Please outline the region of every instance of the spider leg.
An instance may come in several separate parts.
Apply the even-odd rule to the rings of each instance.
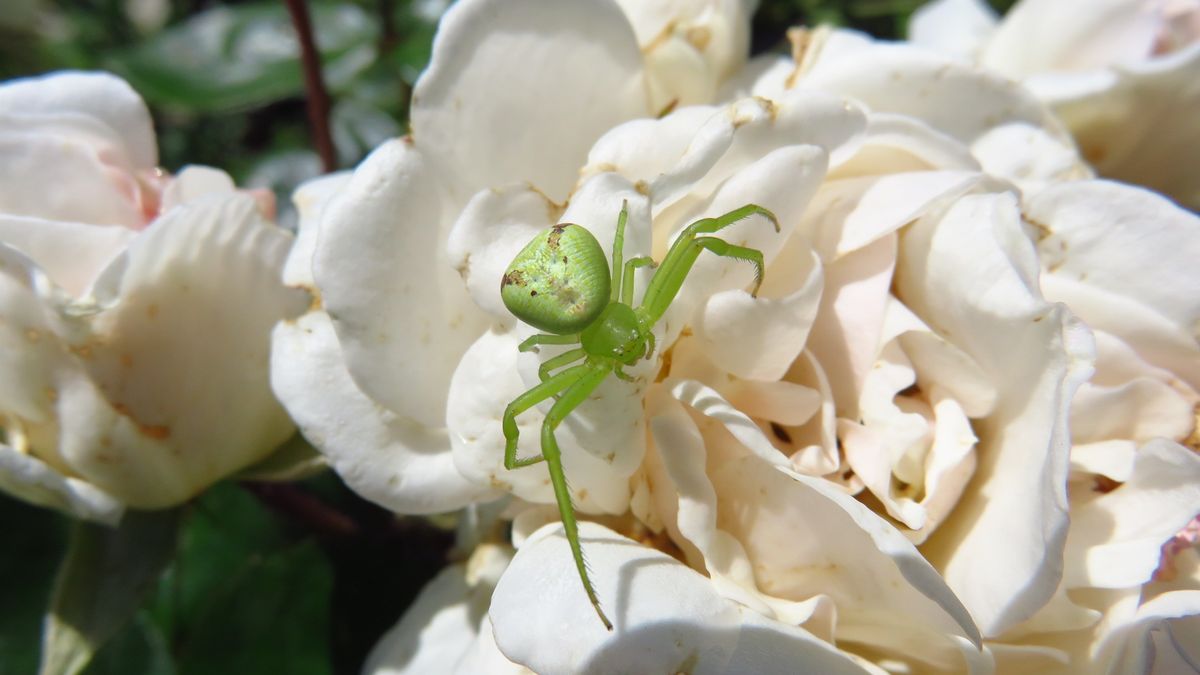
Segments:
[[[586,349],[579,347],[546,360],[539,367],[539,379],[543,382],[547,381],[550,377],[550,371],[573,362],[586,356]]]
[[[635,269],[642,267],[654,267],[657,263],[649,256],[643,256],[630,259],[625,263],[624,267],[620,301],[624,304],[632,306],[634,287],[634,281],[633,277]]]
[[[699,252],[692,245],[698,235],[714,233],[752,215],[761,215],[770,221],[777,232],[781,230],[778,221],[773,212],[754,204],[748,204],[718,217],[699,220],[686,227],[675,240],[650,283],[643,298],[642,307],[656,310],[647,314],[651,324],[655,323],[673,300]],[[735,247],[745,250],[753,250],[742,247]]]
[[[616,302],[621,295],[621,272],[623,253],[624,234],[628,217],[628,200],[623,200],[622,208],[619,215],[614,240],[611,264],[611,290],[610,301]]]
[[[544,400],[552,397],[567,389],[590,374],[590,368],[584,363],[559,373],[530,389],[516,398],[506,407],[502,421],[503,434],[506,440],[504,467],[509,470],[534,464],[545,459],[544,455],[517,458],[517,447],[519,432],[515,419],[518,415]]]
[[[670,270],[662,269],[651,282],[652,287],[656,287],[660,292],[651,300],[646,300],[640,308],[651,325],[658,321],[674,299],[695,262],[700,252],[707,249],[720,256],[751,262],[755,267],[755,284],[751,294],[756,296],[763,277],[764,263],[761,251],[746,247],[736,246],[716,237],[698,237],[679,249],[683,252],[677,259],[677,264]]]
[[[536,334],[519,343],[518,350],[522,352],[534,351],[535,353],[539,351],[536,345],[547,344],[574,344],[580,342],[580,338],[579,334],[560,335],[552,334]]]
[[[607,367],[588,365],[583,365],[576,368],[585,368],[589,371],[580,375],[553,406],[544,421],[541,434],[542,454],[546,461],[565,533],[585,592],[606,628],[611,631],[613,626],[602,610],[599,601],[589,577],[580,542],[576,518],[566,478],[562,467],[561,454],[554,433],[559,424],[577,407],[582,403],[607,376],[610,371]]]
[[[620,363],[616,363],[614,367],[614,374],[621,380],[629,382],[633,382],[636,378],[627,374]]]

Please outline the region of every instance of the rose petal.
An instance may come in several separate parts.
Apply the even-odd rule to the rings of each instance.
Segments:
[[[981,439],[976,484],[982,487],[967,492],[954,513],[926,544],[924,549],[967,605],[985,635],[994,635],[1029,616],[1055,592],[1061,568],[1058,562],[1066,536],[1067,407],[1074,389],[1089,375],[1093,350],[1087,330],[1064,311],[1042,300],[1037,290],[1037,258],[1020,228],[1016,202],[1010,195],[980,195],[963,197],[943,213],[926,215],[907,231],[902,242],[896,285],[901,300],[941,335],[955,343],[980,366],[997,387],[998,397],[994,412],[976,425]]]
[[[448,566],[425,586],[398,623],[381,638],[368,656],[361,672],[371,675],[418,675],[431,672],[458,673],[529,673],[526,669],[507,661],[496,648],[491,636],[492,630],[486,614],[494,587],[510,560],[513,553],[496,546],[483,546],[476,550],[467,564]]]
[[[406,140],[393,140],[379,147],[361,164],[340,195],[325,208],[313,261],[313,272],[329,316],[333,319],[346,365],[359,388],[373,400],[420,425],[433,429],[444,426],[446,393],[456,360],[486,325],[487,319],[472,303],[448,261],[443,206],[439,187],[423,153]]]
[[[648,176],[655,206],[656,220],[663,211],[691,193],[702,199],[713,193],[722,182],[775,150],[789,146],[814,145],[837,158],[849,149],[864,128],[865,118],[860,110],[841,99],[821,92],[790,92],[778,102],[761,99],[745,99],[735,102],[710,118],[696,133],[690,144],[674,166],[660,176]],[[789,221],[781,217],[781,224]]]
[[[57,509],[78,518],[114,525],[119,521],[124,511],[124,505],[105,492],[82,480],[64,475],[34,457],[18,451],[7,445],[0,444],[0,489],[31,503]]]
[[[463,475],[473,482],[509,490],[521,498],[538,503],[553,503],[555,499],[544,463],[508,471],[503,465],[505,443],[500,422],[506,406],[530,388],[519,372],[519,362],[526,361],[536,368],[537,354],[518,352],[519,334],[490,331],[482,335],[461,358],[450,385],[447,408],[447,421],[456,464]],[[562,452],[563,465],[577,510],[584,512],[622,513],[629,507],[629,479],[642,460],[645,444],[641,403],[644,378],[632,383],[622,382],[614,376],[609,378],[558,427],[555,436]],[[521,458],[540,454],[540,430],[552,398],[516,417],[520,435],[518,454]]]
[[[821,364],[829,379],[840,418],[857,419],[862,382],[872,365],[878,352],[896,257],[897,236],[888,235],[868,246],[838,259],[826,267],[825,286],[817,319],[813,326],[807,347]]]
[[[236,191],[236,186],[233,180],[228,174],[221,170],[202,166],[187,166],[168,182],[162,193],[161,211],[165,212],[178,205],[212,194],[232,193]]]
[[[133,230],[119,227],[103,227],[66,221],[8,215],[0,215],[0,241],[20,251],[38,263],[55,283],[75,297],[83,295],[98,273],[116,256],[125,249],[137,233]]]
[[[447,512],[479,500],[493,499],[499,494],[485,485],[470,482],[460,474],[454,463],[446,430],[422,428],[380,407],[358,389],[346,370],[336,336],[326,314],[314,312],[277,326],[273,336],[272,385],[304,435],[326,456],[343,481],[362,496],[399,513],[421,514]]]
[[[775,622],[718,595],[708,580],[662,553],[641,546],[595,523],[581,522],[580,534],[600,600],[617,627],[613,634],[604,630],[585,596],[559,525],[547,525],[525,542],[497,587],[490,612],[498,645],[509,658],[540,673],[675,672],[682,669],[692,673],[777,672],[865,673],[871,671],[802,629]],[[556,637],[555,649],[544,648],[547,635]]]
[[[101,133],[113,142],[112,148],[121,154],[106,159],[131,171],[153,169],[157,164],[157,152],[152,119],[143,101],[127,82],[108,73],[92,72],[62,71],[48,75],[9,81],[0,87],[0,114],[32,117],[75,125],[92,133]]]
[[[1200,207],[1200,187],[1194,177],[1200,172],[1200,158],[1189,150],[1200,144],[1200,119],[1184,112],[1200,107],[1200,41],[1179,52],[1160,58],[1120,65],[1090,77],[1082,74],[1083,84],[1039,78],[1028,82],[1039,96],[1048,102],[1074,135],[1082,153],[1102,175],[1148,186],[1177,200],[1180,204],[1194,209]]]
[[[1200,275],[1195,274],[1195,261],[1200,258],[1200,218],[1176,206],[1166,199],[1147,190],[1108,181],[1079,181],[1058,184],[1035,195],[1024,204],[1024,215],[1040,229],[1038,247],[1049,273],[1135,300],[1156,311],[1200,339]]]
[[[801,283],[784,291],[780,287],[788,282],[774,283],[778,275],[770,273],[760,296],[755,298],[739,290],[723,291],[712,295],[704,304],[693,327],[697,337],[703,342],[707,355],[725,371],[742,378],[769,382],[780,379],[803,350],[819,307],[823,286],[823,272],[819,257],[809,250],[809,259],[796,264],[783,259],[793,247],[789,247],[773,261],[772,268],[790,276]]]
[[[152,508],[179,502],[222,476],[264,457],[294,431],[291,423],[268,386],[269,331],[277,320],[300,313],[306,298],[280,284],[279,276],[292,236],[258,216],[253,198],[230,194],[194,201],[160,218],[102,273],[93,288],[94,298],[72,308],[66,323],[70,348],[113,405],[148,438],[166,443],[172,452],[147,458],[142,450],[91,444],[97,431],[84,420],[64,417],[63,440],[73,463],[88,465],[87,476],[133,506]],[[166,481],[149,467],[172,474]],[[179,382],[188,382],[186,394],[179,389]]]
[[[1200,661],[1200,653],[1197,649],[1200,639],[1200,591],[1191,590],[1164,593],[1139,607],[1133,620],[1106,635],[1098,648],[1101,660],[1108,662],[1109,672],[1143,672],[1149,675],[1167,675],[1195,670]]]
[[[1017,78],[1022,75],[1050,70],[1083,70],[1101,67],[1114,63],[1141,60],[1151,53],[1159,28],[1156,12],[1149,11],[1140,3],[1109,0],[1102,2],[1091,0],[1025,0],[1006,14],[983,53],[983,64],[1007,76]]]
[[[798,81],[799,86],[843,95],[860,102],[874,112],[898,113],[922,120],[937,130],[969,143],[991,128],[1012,122],[1023,122],[1053,130],[1057,127],[1044,106],[1014,82],[966,64],[902,43],[862,43],[850,48],[839,47],[827,41],[814,66]]]
[[[399,513],[436,513],[454,510],[477,500],[493,499],[499,493],[466,480],[455,468],[446,431],[419,427],[380,406],[360,390],[347,371],[340,344],[327,315],[320,310],[319,295],[307,315],[277,324],[272,337],[271,385],[306,438],[322,452],[342,479],[359,494]],[[340,191],[350,176],[343,173],[307,182],[293,196],[301,215],[298,239],[289,257],[284,276],[287,283],[303,287],[311,282],[311,261],[325,204]]]
[[[936,0],[923,5],[913,12],[908,25],[908,40],[914,44],[972,61],[981,50],[987,38],[995,29],[998,19],[995,11],[983,0]]]
[[[473,0],[454,4],[442,18],[434,42],[431,62],[415,86],[411,118],[414,136],[420,146],[438,150],[437,161],[450,181],[448,188],[453,198],[462,200],[482,188],[528,181],[557,201],[565,198],[594,138],[621,122],[650,113],[642,79],[642,56],[626,18],[614,2],[566,3],[547,4],[533,0],[513,2]]]
[[[44,120],[0,114],[0,154],[6,158],[0,165],[0,211],[14,215],[139,229],[146,222],[139,199],[138,187],[133,178],[124,168],[109,163],[110,156],[117,154],[112,145],[102,145],[104,140],[93,138],[75,126],[87,127],[91,120]]]
[[[1200,456],[1184,447],[1159,438],[1140,448],[1135,456],[1132,474],[1123,485],[1072,510],[1072,522],[1066,545],[1066,565],[1063,582],[1068,587],[1130,588],[1147,583],[1159,565],[1162,545],[1200,512]]]

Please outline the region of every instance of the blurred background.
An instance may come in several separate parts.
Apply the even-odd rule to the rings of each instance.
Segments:
[[[223,482],[183,509],[181,533],[174,557],[133,618],[98,654],[86,674],[356,674],[375,641],[397,621],[425,583],[455,556],[452,520],[396,517],[349,492],[331,472],[294,484]],[[4,0],[0,16],[0,80],[64,69],[105,69],[123,76],[149,104],[157,127],[161,166],[174,173],[187,163],[217,166],[231,173],[239,185],[274,189],[285,225],[293,217],[287,205],[292,188],[324,170],[309,132],[299,46],[284,0]],[[448,0],[361,0],[308,3],[331,103],[330,124],[337,168],[351,168],[381,141],[405,133],[410,89],[428,60],[434,29]],[[69,535],[69,518],[0,495],[0,531],[4,536],[0,565],[0,675],[22,675],[37,672],[42,618]],[[902,38],[908,16],[923,0],[762,0],[753,24],[752,52],[787,51],[785,29],[800,24],[830,23],[852,27],[882,38]],[[990,3],[1002,12],[1014,3],[1003,0]]]

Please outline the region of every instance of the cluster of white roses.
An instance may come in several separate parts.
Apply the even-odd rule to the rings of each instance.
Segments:
[[[939,0],[916,16],[911,45],[825,28],[793,30],[793,54],[746,60],[751,1],[459,0],[441,21],[430,66],[414,89],[411,136],[382,145],[354,171],[309,182],[295,196],[302,223],[293,246],[224,175],[207,169],[157,176],[150,121],[136,96],[112,77],[70,75],[0,87],[0,335],[2,339],[0,486],[32,500],[111,521],[125,504],[150,508],[180,500],[271,451],[297,425],[353,490],[402,514],[464,510],[463,536],[474,552],[436,578],[373,653],[367,672],[1191,673],[1200,663],[1200,436],[1200,218],[1183,208],[1200,202],[1200,2],[1025,0],[1000,24],[977,0]],[[746,221],[720,236],[763,251],[768,266],[761,294],[748,295],[749,267],[703,255],[656,332],[658,352],[625,382],[611,377],[558,431],[593,579],[616,632],[606,632],[586,599],[564,538],[544,465],[505,471],[500,417],[508,402],[537,382],[541,355],[516,350],[533,331],[508,314],[498,294],[503,270],[534,233],[561,221],[580,224],[610,243],[622,202],[631,208],[625,254],[661,257],[682,226],[754,202],[774,211],[783,232]],[[542,409],[521,416],[521,455],[537,454]],[[1093,171],[1160,189],[1176,201],[1134,185],[1093,178]]]

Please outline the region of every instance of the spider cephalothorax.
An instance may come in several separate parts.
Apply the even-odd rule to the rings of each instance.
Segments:
[[[763,215],[780,231],[776,217],[765,208],[750,204],[716,218],[702,219],[685,228],[673,244],[650,280],[640,306],[632,306],[634,270],[656,264],[649,256],[621,260],[628,209],[623,205],[618,220],[610,268],[598,240],[585,228],[572,224],[558,224],[538,234],[515,258],[501,280],[502,301],[515,316],[545,333],[533,335],[518,346],[521,351],[535,350],[539,344],[576,344],[581,345],[544,361],[539,369],[541,382],[506,406],[502,424],[506,443],[504,465],[510,470],[546,460],[563,525],[585,592],[606,628],[612,629],[589,580],[579,540],[577,524],[554,432],[559,424],[610,374],[629,380],[623,368],[653,354],[655,349],[653,328],[675,298],[700,252],[706,249],[718,255],[747,261],[755,266],[755,282],[752,294],[756,294],[762,280],[764,264],[762,252],[707,236],[751,215]],[[540,455],[517,458],[518,429],[515,416],[551,397],[557,397],[542,426]],[[551,373],[578,361],[582,363]]]

